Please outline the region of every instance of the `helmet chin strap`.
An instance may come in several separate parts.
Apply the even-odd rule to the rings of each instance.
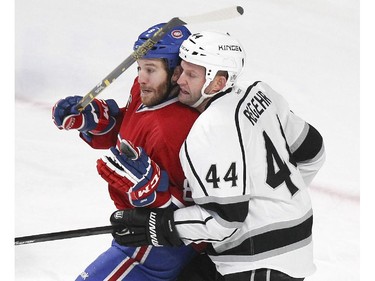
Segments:
[[[207,76],[206,79],[205,83],[202,87],[201,91],[201,95],[200,98],[190,107],[196,108],[202,104],[204,100],[205,100],[211,96],[212,95],[208,95],[204,93],[205,90],[211,82],[212,81],[211,79],[207,79]]]
[[[202,104],[203,102],[207,97],[202,95],[201,96],[197,102],[192,105],[191,106],[191,107],[196,108]]]
[[[201,92],[201,96],[198,100],[198,101],[194,103],[191,107],[196,108],[202,104],[207,98],[211,98],[218,94],[219,93],[226,91],[229,88],[227,84],[223,89],[222,89],[214,93],[208,94],[207,95],[204,91],[210,83],[213,80],[206,80],[206,81],[203,87],[202,88]]]

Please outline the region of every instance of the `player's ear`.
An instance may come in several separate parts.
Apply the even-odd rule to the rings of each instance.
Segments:
[[[225,75],[223,75],[219,74],[221,75],[216,75],[213,81],[213,87],[212,89],[214,93],[217,92],[221,91],[225,86],[227,81],[227,79]]]
[[[218,82],[220,90],[221,90],[226,86],[227,80],[226,76],[219,76],[219,82]]]

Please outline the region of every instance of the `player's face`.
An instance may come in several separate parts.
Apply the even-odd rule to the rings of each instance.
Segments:
[[[168,74],[166,69],[165,62],[160,59],[141,59],[137,61],[138,63],[138,80],[140,84],[141,92],[141,97],[142,103],[147,106],[151,106],[159,104],[163,100],[168,96],[167,89],[168,91],[168,84],[167,80],[168,78]]]
[[[180,77],[177,82],[180,87],[180,91],[178,97],[180,102],[187,105],[191,106],[199,100],[201,96],[201,92],[202,88],[206,81],[205,76],[205,68],[201,66],[197,65],[185,61],[181,61],[181,66],[183,71]]]

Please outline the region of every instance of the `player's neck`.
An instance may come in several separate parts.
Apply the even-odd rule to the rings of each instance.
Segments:
[[[211,98],[207,98],[207,99],[203,101],[200,105],[195,108],[198,112],[203,113],[201,112],[205,111],[207,104]]]

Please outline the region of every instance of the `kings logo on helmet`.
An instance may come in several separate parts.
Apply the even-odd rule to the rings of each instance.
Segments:
[[[218,50],[226,51],[230,50],[228,51],[235,51],[242,52],[242,50],[240,46],[236,45],[219,45],[218,48]]]

